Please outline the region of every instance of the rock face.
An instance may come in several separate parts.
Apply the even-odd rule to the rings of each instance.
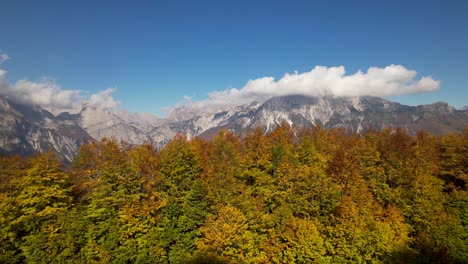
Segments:
[[[148,135],[153,126],[153,124],[159,120],[157,117],[146,114],[138,113],[130,113],[122,110],[118,111],[112,111],[95,107],[92,107],[84,104],[80,112],[76,114],[62,113],[58,115],[59,119],[64,121],[73,122],[80,125],[94,139],[99,140],[105,137],[109,138],[114,137],[119,140],[127,142],[131,144],[142,144],[152,140]]]
[[[61,120],[45,110],[35,106],[24,105],[20,103],[14,102],[3,97],[0,97],[0,153],[8,155],[16,154],[21,155],[30,155],[36,152],[52,150],[58,154],[61,159],[68,162],[72,160],[76,154],[81,143],[85,140],[93,140],[86,131],[74,122]]]
[[[281,123],[286,122],[293,127],[310,127],[316,125],[320,125],[326,128],[334,128],[341,127],[359,133],[371,128],[378,130],[391,127],[400,127],[406,129],[409,133],[413,134],[422,129],[434,134],[444,134],[457,131],[461,131],[468,126],[468,110],[457,110],[445,103],[435,103],[430,105],[414,106],[408,106],[375,97],[307,97],[299,95],[294,96],[275,97],[263,102],[255,102],[247,105],[239,106],[212,113],[200,113],[186,119],[166,121],[166,127],[173,131],[177,130],[188,135],[198,135],[209,138],[221,129],[227,129],[241,134],[250,128],[262,127],[265,132],[269,132]],[[180,107],[179,112],[188,111]],[[153,133],[159,130],[161,128],[154,128]]]
[[[0,98],[0,151],[5,154],[14,154],[26,155],[38,151],[43,151],[51,148],[58,153],[66,160],[71,160],[76,154],[79,144],[86,139],[98,140],[104,137],[112,137],[131,144],[139,144],[151,142],[158,146],[163,146],[179,132],[190,138],[196,136],[211,138],[220,130],[225,129],[243,135],[246,131],[261,126],[266,133],[285,122],[296,128],[320,125],[326,128],[335,128],[340,127],[354,132],[361,133],[368,129],[379,129],[401,127],[413,135],[421,128],[433,134],[444,134],[463,130],[468,124],[468,109],[457,110],[446,103],[440,102],[428,105],[414,106],[407,106],[376,97],[308,97],[294,94],[294,96],[274,97],[268,100],[211,111],[184,106],[175,109],[165,118],[158,118],[150,114],[130,113],[122,110],[111,111],[85,105],[77,114],[63,113],[56,116],[41,108],[23,105]]]

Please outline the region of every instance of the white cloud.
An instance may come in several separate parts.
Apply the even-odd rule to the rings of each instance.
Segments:
[[[79,111],[86,98],[83,91],[77,90],[63,89],[52,80],[45,78],[39,81],[32,81],[23,79],[19,80],[14,83],[10,83],[6,77],[7,71],[0,69],[0,94],[18,102],[29,104],[37,105],[46,109],[56,114],[64,111],[73,112]],[[115,91],[115,88],[110,88],[91,95],[88,103],[96,107],[108,109],[115,109],[120,103],[114,99],[112,95]]]
[[[9,96],[12,96],[18,100],[27,103],[32,103],[47,108],[68,110],[77,108],[82,100],[81,92],[77,90],[63,90],[53,81],[45,79],[38,82],[34,82],[27,80],[19,80],[14,84],[9,86]]]
[[[271,77],[264,77],[248,81],[241,89],[233,88],[222,91],[209,92],[208,99],[200,101],[192,101],[191,97],[185,95],[182,105],[205,110],[218,110],[230,106],[243,104],[258,100],[264,100],[276,96],[296,95],[317,96],[377,96],[381,97],[431,92],[439,89],[440,82],[428,76],[417,78],[417,72],[400,65],[391,65],[383,68],[371,67],[365,72],[359,71],[353,74],[346,74],[344,66],[334,67],[317,66],[310,71],[302,73],[288,73],[278,80]],[[121,103],[112,97],[116,88],[109,88],[87,97],[83,91],[77,90],[63,89],[52,80],[44,79],[39,81],[19,80],[12,84],[6,79],[7,71],[0,69],[0,95],[19,101],[38,105],[54,112],[67,111],[73,112],[79,110],[84,102],[96,107],[108,109],[116,109]],[[9,59],[8,55],[0,50],[0,64]],[[175,108],[181,107],[180,103]]]
[[[53,81],[48,79],[44,79],[37,82],[26,80],[19,80],[15,83],[9,83],[6,77],[6,71],[0,70],[0,95],[6,96],[11,99],[24,103],[34,104],[51,110],[60,109],[65,111],[75,109],[80,107],[80,103],[83,101],[83,97],[80,90],[64,90]]]
[[[89,99],[88,104],[98,108],[110,109],[114,109],[120,105],[120,102],[116,100],[113,97],[113,93],[117,90],[114,88],[109,88],[105,90],[104,90],[92,95]]]
[[[400,65],[391,65],[384,68],[375,67],[371,67],[365,72],[359,71],[350,75],[346,75],[344,66],[334,67],[317,66],[308,72],[301,73],[295,72],[291,74],[287,73],[280,79],[276,81],[273,77],[264,77],[249,81],[240,89],[233,88],[222,91],[217,91],[210,93],[208,99],[201,101],[191,103],[191,107],[210,109],[216,109],[231,105],[236,105],[251,102],[257,100],[264,100],[276,96],[296,95],[317,96],[377,96],[382,97],[409,94],[415,94],[429,92],[439,89],[440,82],[429,76],[423,77],[419,80],[415,79],[417,75],[416,71],[408,69]]]
[[[10,59],[9,55],[1,50],[0,51],[0,65],[2,64],[6,61]]]

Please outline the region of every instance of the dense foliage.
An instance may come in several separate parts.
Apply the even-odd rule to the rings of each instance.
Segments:
[[[242,139],[224,130],[210,141],[177,136],[160,151],[151,145],[130,146],[111,140],[85,143],[71,166],[64,166],[51,151],[31,158],[0,157],[0,263],[468,263],[468,132],[437,137],[421,132],[413,137],[401,130],[370,131],[363,135],[349,134],[342,130],[326,130],[321,128],[293,131],[285,124],[266,136],[259,128]]]

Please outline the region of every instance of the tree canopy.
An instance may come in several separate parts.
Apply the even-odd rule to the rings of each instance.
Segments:
[[[72,164],[65,167],[51,151],[27,158],[0,156],[0,262],[5,263],[468,263],[468,131],[442,136],[433,136],[422,131],[413,137],[401,129],[393,130],[369,131],[361,136],[337,129],[328,130],[318,127],[297,131],[284,124],[266,135],[260,128],[242,137],[223,130],[211,140],[191,139],[178,135],[164,147],[159,149],[151,144],[136,146],[124,145],[113,139],[84,143]]]

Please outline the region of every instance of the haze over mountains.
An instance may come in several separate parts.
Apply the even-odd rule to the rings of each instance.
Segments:
[[[269,98],[270,99],[216,109],[202,109],[189,104],[175,108],[163,119],[150,114],[132,113],[122,110],[112,110],[85,103],[78,113],[63,112],[55,115],[38,106],[16,102],[4,96],[0,98],[0,152],[4,154],[14,154],[27,155],[35,152],[53,149],[64,160],[71,161],[76,154],[80,144],[85,140],[99,140],[104,137],[112,137],[131,144],[139,144],[150,142],[162,147],[179,132],[190,138],[197,136],[211,138],[221,130],[225,129],[242,135],[251,129],[260,127],[267,133],[283,122],[287,123],[294,129],[319,125],[328,128],[342,128],[359,133],[371,128],[376,130],[391,127],[400,127],[413,134],[422,129],[434,134],[444,134],[463,130],[468,124],[468,109],[458,110],[443,102],[418,106],[407,106],[376,97],[363,96],[359,97],[315,97],[300,95],[289,95]]]

